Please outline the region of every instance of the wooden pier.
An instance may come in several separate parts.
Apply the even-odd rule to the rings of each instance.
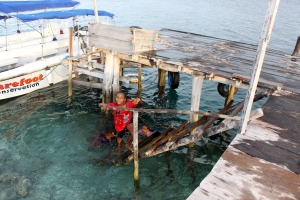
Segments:
[[[209,175],[203,180],[198,188],[189,196],[188,200],[211,199],[293,199],[300,199],[300,109],[299,105],[300,99],[300,94],[285,91],[281,91],[271,96],[263,107],[264,115],[263,117],[252,121],[248,126],[244,135],[238,134],[213,168]]]
[[[158,68],[158,87],[163,90],[166,83],[166,72],[175,75],[179,80],[179,73],[187,73],[192,76],[191,83],[192,90],[190,111],[128,109],[134,113],[134,138],[133,143],[134,153],[129,152],[127,162],[134,161],[134,181],[138,182],[139,176],[138,159],[153,156],[189,144],[192,149],[193,142],[230,129],[239,125],[240,120],[241,134],[246,130],[246,135],[238,134],[219,161],[208,176],[188,199],[265,199],[284,198],[299,199],[299,136],[299,110],[298,106],[300,90],[299,84],[300,78],[300,63],[296,61],[299,49],[296,44],[292,57],[278,50],[266,49],[269,42],[279,0],[270,0],[260,40],[258,45],[254,45],[175,30],[165,29],[158,31],[147,30],[134,27],[129,28],[112,26],[96,23],[89,23],[89,40],[85,55],[72,56],[72,44],[70,40],[70,57],[64,62],[69,64],[69,101],[72,102],[72,83],[102,89],[102,103],[111,102],[120,88],[119,82],[133,82],[124,72],[123,68],[138,68],[138,89],[137,94],[141,94],[142,84],[142,70],[147,67]],[[138,112],[169,112],[176,113],[180,112],[190,115],[190,121],[183,124],[168,135],[164,135],[152,146],[142,147],[142,155],[138,142]],[[205,80],[229,85],[229,90],[221,96],[225,97],[225,107],[218,113],[200,112],[200,103],[202,87]],[[252,103],[257,95],[263,97],[271,95],[275,90],[274,94],[264,107],[265,116],[260,120],[255,118],[261,117],[263,113],[261,109],[255,111],[250,114]],[[245,100],[231,110],[230,116],[222,114],[232,105],[234,94],[238,88],[248,90]],[[89,82],[71,79],[73,74],[85,74],[89,75]],[[213,122],[219,118],[225,118],[219,125],[213,126]],[[176,88],[179,83],[174,83],[169,87]],[[236,116],[243,108],[243,113],[241,117]],[[251,123],[246,129],[247,124],[250,119],[254,119]],[[128,108],[112,108],[124,111]],[[194,128],[203,125],[197,132]],[[95,83],[93,77],[98,78]]]

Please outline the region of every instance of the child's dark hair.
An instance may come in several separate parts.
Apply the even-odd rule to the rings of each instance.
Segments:
[[[108,125],[107,124],[104,130],[105,133],[108,133],[115,132],[115,130],[114,126]]]
[[[143,124],[142,127],[144,126],[148,128],[147,129],[151,130],[150,129],[150,128],[147,124]]]
[[[127,98],[127,97],[125,93],[126,92],[120,91],[115,95],[122,94],[123,94],[125,98],[126,100]]]

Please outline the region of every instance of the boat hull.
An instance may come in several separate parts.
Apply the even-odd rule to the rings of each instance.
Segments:
[[[51,67],[47,67],[34,72],[18,76],[14,78],[9,79],[0,81],[0,100],[14,97],[26,94],[52,85],[68,79],[68,67],[60,64],[56,64],[58,65]]]

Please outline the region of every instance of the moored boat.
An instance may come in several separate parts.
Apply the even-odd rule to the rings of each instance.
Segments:
[[[34,31],[29,31],[23,32],[18,29],[16,34],[5,35],[0,37],[0,100],[26,94],[33,91],[49,86],[67,79],[68,75],[68,67],[61,64],[61,60],[69,55],[68,51],[69,39],[68,23],[67,19],[73,18],[73,25],[78,16],[94,15],[94,10],[90,9],[78,9],[59,11],[46,11],[37,13],[21,14],[16,14],[10,13],[11,9],[14,12],[25,11],[23,7],[19,4],[12,3],[10,8],[8,2],[4,2],[7,4],[0,4],[0,18],[4,23],[4,29],[7,30],[8,21],[14,19],[20,22],[28,24],[32,21],[43,21],[42,25],[38,28],[33,27]],[[80,28],[76,28],[73,37],[73,55],[78,55],[84,52],[86,40],[86,31],[80,31]],[[57,8],[61,6],[71,7],[78,4],[78,2],[65,0],[61,1],[51,0],[51,5],[47,4],[50,8]],[[46,1],[33,1],[34,7],[29,10],[43,9]],[[112,18],[114,14],[104,11],[98,11],[98,16],[102,16]],[[64,20],[60,23],[48,22],[48,20],[54,20],[59,19]],[[28,2],[26,0],[26,7]]]

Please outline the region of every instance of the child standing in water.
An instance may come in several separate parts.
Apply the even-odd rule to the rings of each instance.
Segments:
[[[113,110],[114,120],[115,132],[116,137],[117,135],[118,151],[119,154],[121,149],[122,143],[122,139],[124,135],[126,130],[128,130],[130,134],[130,135],[127,142],[125,146],[128,149],[133,152],[133,147],[131,146],[133,139],[133,131],[132,116],[132,112],[130,111],[118,110]],[[138,103],[140,102],[140,98],[134,98],[130,100],[127,100],[126,95],[124,92],[118,92],[116,96],[116,102],[112,102],[107,104],[99,104],[99,107],[103,107],[104,110],[108,110],[109,107],[133,108],[135,108]]]
[[[147,137],[150,137],[154,132],[150,130],[149,126],[144,124],[140,130],[139,129],[138,134],[143,135]]]

